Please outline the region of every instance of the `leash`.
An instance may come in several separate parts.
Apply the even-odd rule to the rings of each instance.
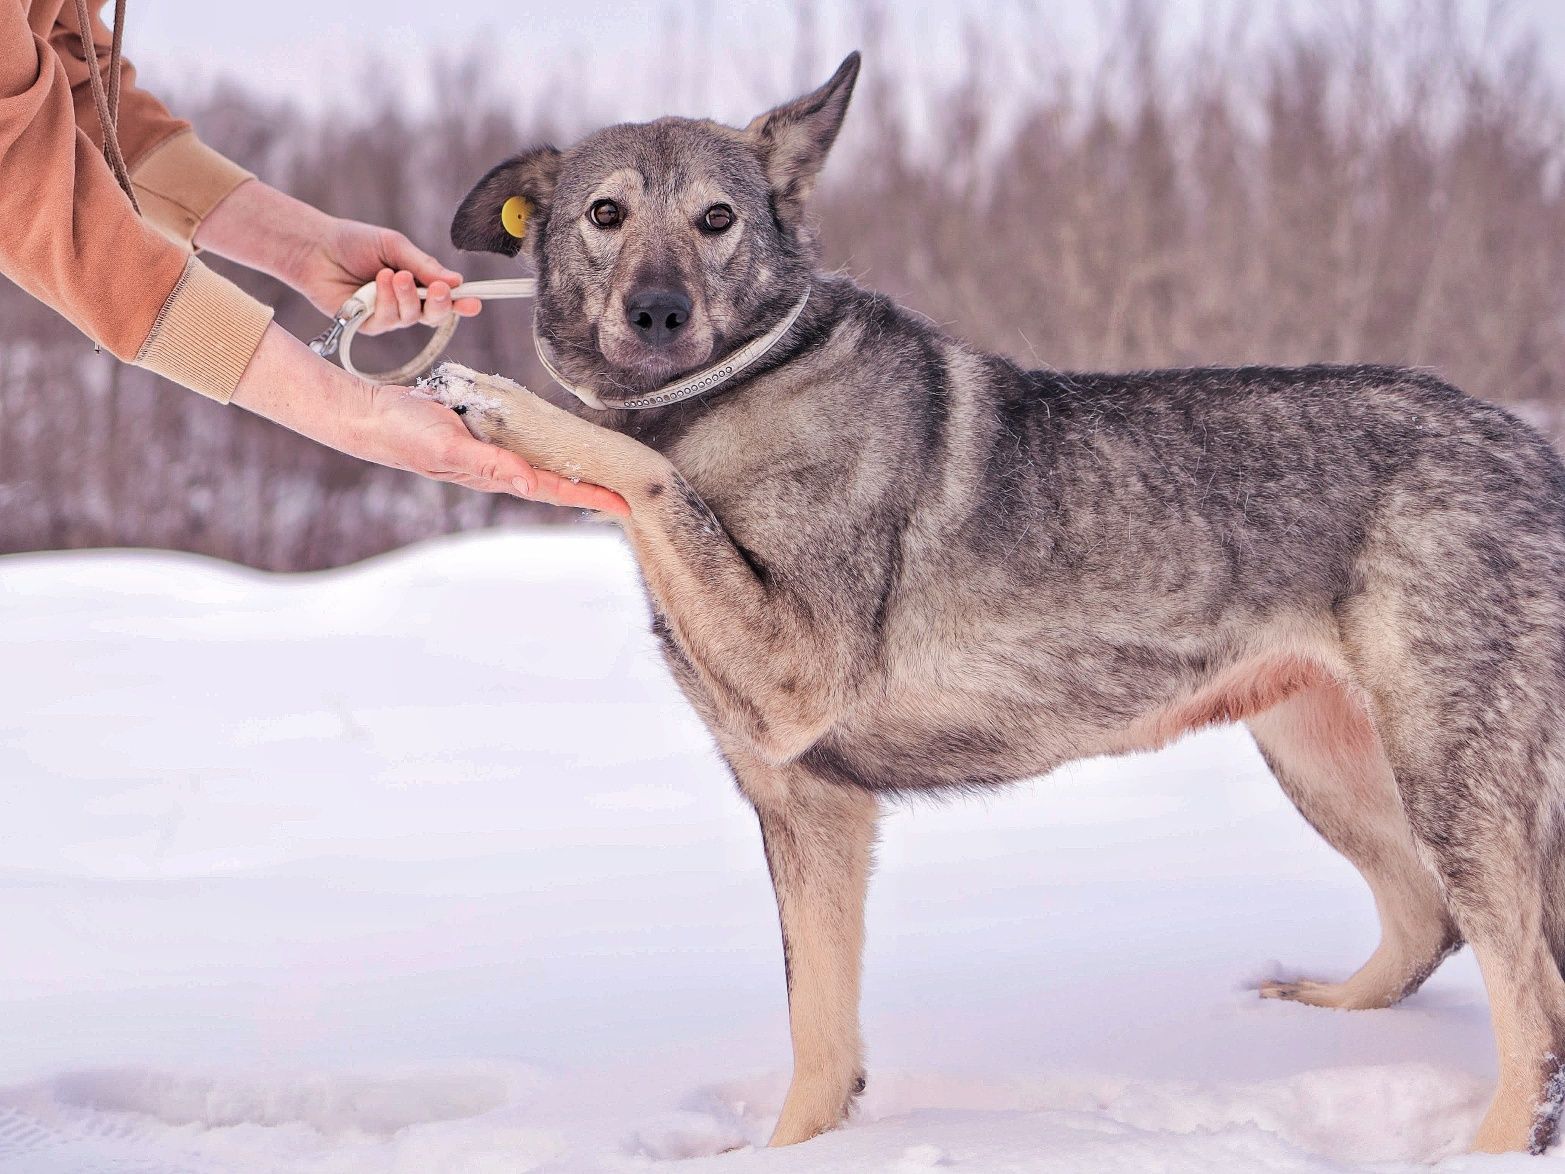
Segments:
[[[337,354],[344,369],[370,382],[399,384],[408,382],[422,374],[439,358],[456,329],[459,319],[454,313],[434,329],[434,333],[423,349],[413,359],[389,371],[374,373],[363,371],[353,363],[351,356],[352,343],[364,321],[375,311],[378,285],[371,280],[358,289],[337,311],[330,326],[309,343],[310,348],[324,358]],[[531,278],[515,278],[467,282],[453,289],[452,298],[475,298],[480,300],[530,298],[536,295],[536,280]],[[420,299],[427,298],[427,290],[419,287],[415,292]]]
[[[598,410],[618,409],[639,410],[674,404],[716,388],[752,366],[776,346],[798,320],[810,298],[808,289],[773,328],[729,356],[695,373],[653,391],[606,404],[595,391],[566,379],[533,324],[534,341],[541,363],[552,379],[588,406]],[[377,286],[372,280],[361,287],[336,313],[330,326],[309,343],[311,349],[325,358],[337,353],[344,370],[375,383],[406,383],[422,374],[437,360],[457,328],[459,318],[454,313],[434,329],[434,334],[417,356],[393,370],[377,373],[362,372],[351,360],[351,345],[362,323],[373,313],[376,304]],[[532,298],[536,296],[536,278],[514,278],[467,282],[452,290],[451,298],[475,298],[481,300]],[[416,296],[425,298],[428,291],[420,287]]]

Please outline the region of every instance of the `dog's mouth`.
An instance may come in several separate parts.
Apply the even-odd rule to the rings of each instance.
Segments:
[[[622,390],[627,394],[638,394],[653,390],[670,381],[694,372],[711,359],[712,348],[708,346],[681,348],[689,353],[681,354],[668,350],[654,350],[632,346],[628,358],[623,354],[599,352],[604,366],[611,373],[613,384],[608,391]]]
[[[692,337],[673,346],[652,348],[631,339],[609,337],[593,328],[590,342],[539,331],[539,349],[556,380],[585,403],[594,408],[610,408],[655,391],[669,383],[696,372],[712,361],[716,348],[714,339]]]

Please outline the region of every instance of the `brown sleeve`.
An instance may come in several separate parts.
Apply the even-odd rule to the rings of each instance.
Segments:
[[[122,60],[118,137],[144,217],[174,241],[189,248],[201,221],[218,202],[253,175],[199,141],[186,120],[175,117],[157,98],[136,86],[136,68],[127,60]],[[105,0],[88,0],[93,23],[88,36],[82,36],[74,0],[66,0],[49,39],[59,57],[71,87],[77,124],[101,149],[103,136],[91,90],[87,53],[96,53],[105,80],[109,75],[111,33],[97,13]]]
[[[0,176],[0,272],[52,307],[117,356],[153,369],[213,398],[229,399],[270,318],[271,311],[210,271],[138,217],[116,183],[97,146],[77,125],[70,83],[57,51],[30,29],[20,2],[0,0]]]

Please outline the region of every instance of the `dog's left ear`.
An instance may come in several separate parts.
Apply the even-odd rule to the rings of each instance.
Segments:
[[[525,243],[536,240],[536,228],[547,215],[561,165],[562,153],[551,145],[530,149],[494,167],[482,177],[462,201],[452,220],[450,239],[455,248],[467,251],[488,251],[515,257]]]
[[[753,141],[765,165],[779,218],[790,225],[798,223],[822,165],[840,130],[860,68],[860,54],[855,50],[845,59],[831,79],[817,90],[755,118],[744,131]]]

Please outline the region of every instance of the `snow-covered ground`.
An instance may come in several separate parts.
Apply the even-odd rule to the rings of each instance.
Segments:
[[[269,577],[182,555],[98,552],[0,558],[0,1170],[39,1174],[265,1172],[442,1174],[658,1170],[811,1171],[1314,1172],[1352,1169],[1561,1170],[1565,1158],[1455,1158],[1482,1113],[1494,1068],[1486,1005],[1470,956],[1455,957],[1415,999],[1392,1011],[1344,1014],[1257,999],[1263,976],[1343,976],[1368,955],[1377,934],[1367,891],[1288,807],[1241,732],[1206,733],[1157,756],[1088,764],[980,801],[899,809],[888,818],[871,900],[865,995],[870,1087],[850,1127],[785,1152],[759,1149],[780,1102],[788,1063],[780,945],[755,823],[657,660],[628,558],[611,533],[469,535],[326,575]]]

